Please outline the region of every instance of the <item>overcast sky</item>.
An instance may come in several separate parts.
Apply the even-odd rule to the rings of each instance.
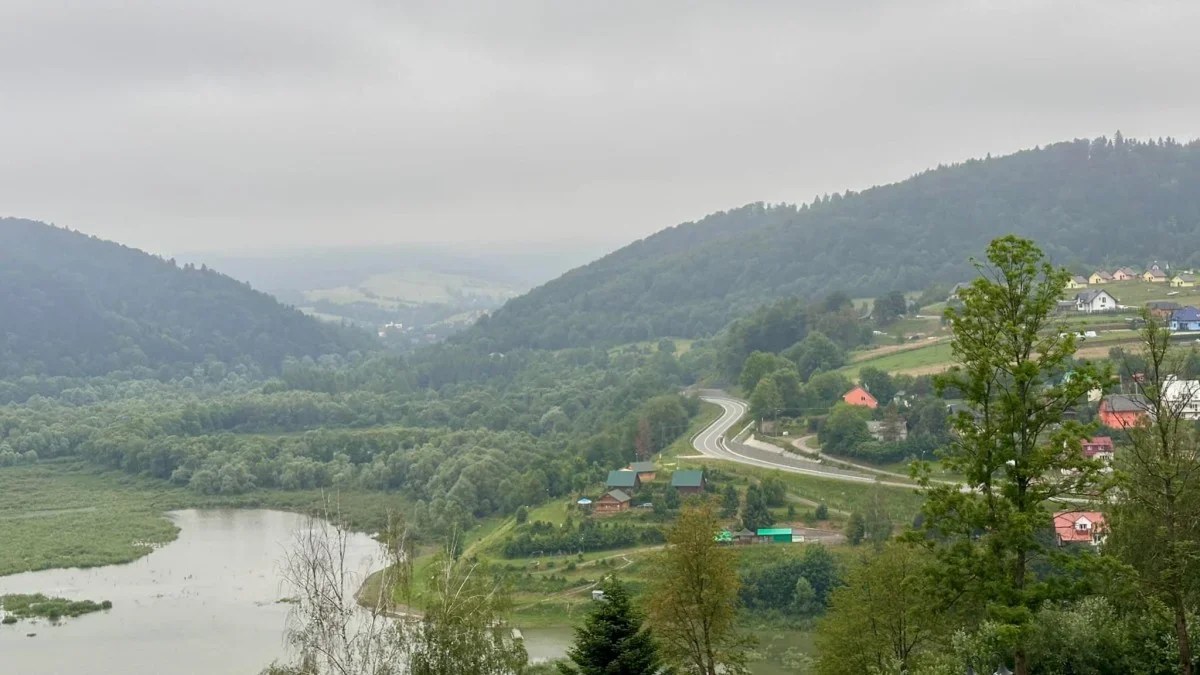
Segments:
[[[1127,136],[1194,138],[1200,131],[1200,3],[1189,0],[1029,0],[692,2],[567,0],[474,2],[385,0],[0,0],[0,214],[50,221],[161,253],[281,249],[411,242],[556,241],[614,246],[709,212],[753,201],[807,201],[815,194],[899,180],[930,165],[1120,129]]]

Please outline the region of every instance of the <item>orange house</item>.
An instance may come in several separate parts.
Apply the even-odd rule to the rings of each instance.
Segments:
[[[1148,403],[1145,398],[1138,395],[1127,395],[1115,394],[1104,397],[1101,402],[1099,408],[1099,417],[1102,424],[1106,427],[1114,429],[1124,429],[1136,426],[1140,420],[1147,415]]]
[[[870,409],[875,409],[879,406],[877,400],[865,389],[861,386],[856,386],[848,392],[842,397],[844,402],[851,405],[866,407]]]

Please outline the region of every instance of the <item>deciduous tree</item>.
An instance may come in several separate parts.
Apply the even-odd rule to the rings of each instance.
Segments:
[[[1174,617],[1180,674],[1189,675],[1193,672],[1193,653],[1188,618],[1195,615],[1200,597],[1200,436],[1184,413],[1200,400],[1200,391],[1179,376],[1186,367],[1187,355],[1169,345],[1169,331],[1149,315],[1143,331],[1144,348],[1142,377],[1137,385],[1144,414],[1143,421],[1126,430],[1130,441],[1121,448],[1119,465],[1120,497],[1110,510],[1111,530],[1109,549],[1136,570],[1136,578],[1144,590],[1165,604]]]
[[[944,582],[940,587],[953,589],[1003,627],[1017,675],[1030,675],[1026,645],[1032,612],[1060,588],[1032,575],[1032,565],[1054,555],[1041,538],[1051,521],[1047,503],[1065,495],[1094,495],[1098,481],[1098,465],[1082,456],[1079,440],[1088,430],[1064,415],[1104,380],[1090,364],[1075,364],[1073,378],[1061,378],[1075,351],[1074,333],[1051,324],[1051,316],[1070,273],[1052,267],[1032,242],[1012,235],[994,240],[987,249],[988,264],[976,264],[981,275],[958,293],[963,307],[946,311],[953,333],[952,351],[959,365],[939,382],[939,387],[954,387],[979,414],[978,420],[964,412],[955,419],[956,440],[945,452],[945,466],[965,476],[970,490],[925,481],[924,526],[929,535],[922,540],[936,550]]]
[[[649,607],[650,622],[659,638],[667,661],[687,675],[747,674],[746,659],[750,641],[738,634],[736,623],[739,582],[736,571],[736,552],[715,542],[714,538],[720,526],[713,504],[707,501],[685,507],[677,522],[668,533],[668,545],[661,555],[659,580],[650,592]]]

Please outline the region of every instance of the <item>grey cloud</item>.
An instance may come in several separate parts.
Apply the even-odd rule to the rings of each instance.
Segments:
[[[1200,11],[1194,2],[981,0],[847,3],[627,1],[405,2],[401,0],[116,1],[64,2],[0,0],[0,213],[52,220],[158,251],[444,241],[575,239],[616,244],[712,211],[755,200],[802,201],[817,193],[897,180],[933,164],[1121,129],[1127,135],[1192,136],[1200,104],[1200,54],[1194,35]]]

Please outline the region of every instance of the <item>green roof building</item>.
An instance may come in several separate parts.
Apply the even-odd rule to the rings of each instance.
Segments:
[[[607,489],[619,488],[632,490],[637,488],[640,484],[637,472],[624,470],[614,470],[609,472],[606,484]]]
[[[792,543],[792,532],[791,528],[761,528],[757,530],[757,536],[774,542],[783,543]]]
[[[705,484],[704,474],[702,470],[679,470],[672,474],[671,486],[681,493],[697,493],[703,491]]]

